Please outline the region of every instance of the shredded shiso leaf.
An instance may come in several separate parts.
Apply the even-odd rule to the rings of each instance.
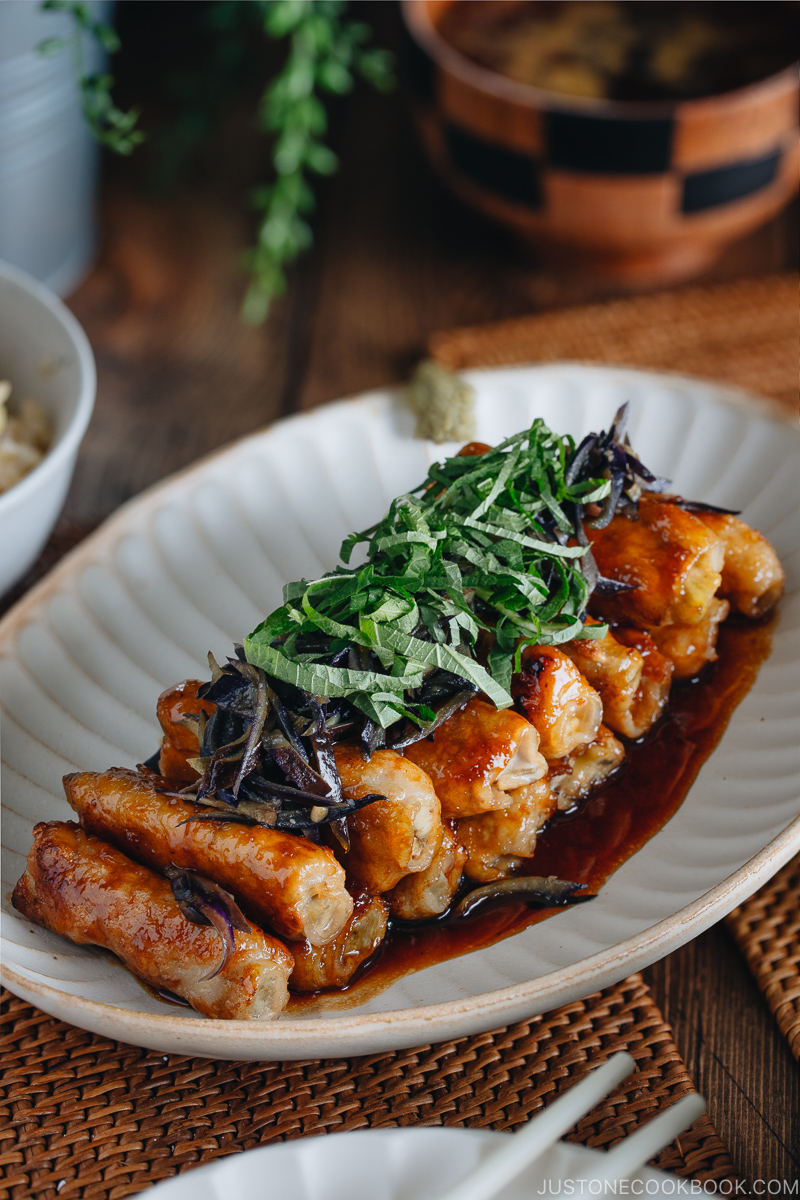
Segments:
[[[333,748],[341,738],[359,738],[364,759],[384,745],[399,750],[428,735],[480,691],[499,708],[511,706],[510,684],[524,645],[605,636],[605,624],[584,624],[590,594],[629,587],[599,576],[583,524],[605,524],[618,510],[635,517],[640,492],[665,487],[635,457],[624,435],[626,405],[606,433],[588,435],[577,449],[571,437],[554,435],[541,420],[495,447],[436,463],[420,486],[395,500],[380,523],[343,541],[340,566],[320,578],[286,585],[283,605],[270,614],[221,667],[209,654],[211,679],[198,689],[198,699],[213,703],[213,713],[188,714],[183,721],[197,733],[199,755],[190,761],[199,777],[177,794],[202,806],[186,820],[268,826],[316,839],[323,824],[346,845],[346,817],[382,796],[344,797]],[[158,775],[158,756],[148,766],[159,790],[171,795],[172,782]],[[357,547],[366,547],[362,566],[349,565]]]
[[[247,661],[283,682],[322,698],[344,697],[380,729],[409,718],[424,730],[436,715],[417,695],[432,670],[443,671],[481,692],[499,708],[511,706],[510,681],[525,643],[556,644],[578,637],[603,637],[605,626],[583,624],[596,575],[581,568],[590,554],[581,523],[582,507],[604,501],[615,487],[604,462],[596,475],[572,469],[576,447],[570,436],[557,436],[540,420],[477,457],[455,456],[433,466],[420,486],[394,500],[382,522],[343,541],[340,566],[318,579],[289,584],[284,590],[284,602],[243,642]],[[365,544],[367,561],[360,567],[349,566],[355,548]],[[482,666],[477,653],[482,631],[490,644]]]

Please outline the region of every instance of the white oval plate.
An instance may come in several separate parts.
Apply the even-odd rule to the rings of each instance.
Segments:
[[[455,449],[413,439],[412,418],[392,392],[375,392],[287,420],[214,455],[132,501],[61,563],[0,623],[0,693],[3,703],[3,975],[11,990],[61,1018],[111,1037],[165,1051],[238,1059],[291,1058],[370,1053],[473,1033],[546,1011],[620,980],[694,937],[749,895],[800,848],[799,646],[800,634],[800,523],[797,519],[797,438],[792,428],[733,389],[687,378],[605,367],[559,364],[470,373],[477,390],[478,437],[494,443],[541,415],[556,431],[581,435],[608,425],[621,401],[631,401],[631,438],[645,462],[687,496],[737,508],[775,543],[789,576],[772,653],[677,815],[606,883],[598,897],[489,948],[412,973],[357,1008],[322,1002],[273,1024],[214,1021],[164,1006],[103,951],[77,947],[24,920],[9,907],[10,890],[23,869],[34,821],[72,817],[59,782],[66,771],[132,765],[153,753],[158,737],[154,708],[159,691],[176,680],[205,674],[208,649],[220,658],[280,600],[282,583],[333,567],[343,536],[380,518],[393,496],[421,482],[431,461]]]
[[[156,1185],[159,1200],[263,1200],[266,1194],[270,1200],[436,1200],[459,1180],[468,1176],[484,1157],[502,1147],[510,1135],[486,1130],[455,1128],[398,1128],[360,1131],[297,1139],[232,1155]],[[540,1195],[559,1195],[572,1179],[575,1196],[583,1194],[578,1176],[583,1175],[584,1195],[598,1194],[598,1188],[590,1193],[591,1170],[603,1166],[604,1152],[560,1141],[497,1194],[497,1200],[529,1200]],[[632,1176],[625,1193],[630,1196],[675,1196],[679,1180],[675,1175],[645,1167]]]

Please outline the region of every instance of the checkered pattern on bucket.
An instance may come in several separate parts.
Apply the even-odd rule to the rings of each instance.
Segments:
[[[545,248],[568,247],[588,258],[627,261],[635,278],[635,260],[672,257],[681,274],[680,259],[700,264],[708,246],[739,236],[775,214],[797,189],[800,146],[798,139],[798,81],[794,69],[737,92],[676,103],[628,103],[575,99],[527,88],[477,67],[453,51],[420,44],[438,40],[411,4],[405,11],[420,40],[409,49],[418,123],[429,155],[442,176],[465,200]]]

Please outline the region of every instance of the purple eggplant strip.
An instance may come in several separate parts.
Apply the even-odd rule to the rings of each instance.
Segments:
[[[361,756],[364,761],[369,762],[373,753],[377,750],[385,747],[386,741],[385,731],[379,724],[366,717],[360,738],[361,746]]]
[[[178,1005],[182,1007],[191,1008],[189,1002],[175,993],[163,988],[155,988],[153,989],[160,998],[168,1003]]]
[[[444,702],[438,711],[435,720],[426,725],[414,729],[412,733],[398,741],[392,742],[391,748],[395,750],[401,750],[427,737],[458,711],[465,706],[474,695],[474,690],[460,691]]]
[[[245,825],[252,827],[263,826],[268,823],[235,811],[229,813],[222,811],[214,811],[192,814],[178,824],[182,826],[197,821],[208,821],[220,823],[224,822]]]
[[[276,799],[285,800],[295,803],[314,806],[328,806],[340,803],[331,796],[323,796],[317,793],[270,781],[258,775],[254,774],[247,777],[246,786],[249,791],[254,792],[262,799]]]
[[[246,744],[233,785],[233,794],[237,797],[243,779],[259,766],[261,741],[269,709],[269,686],[263,671],[259,671],[256,696],[256,708],[250,728]]]
[[[613,595],[634,590],[638,590],[639,585],[611,579],[602,576],[598,576],[594,589],[598,595]]]
[[[591,897],[576,897],[575,893],[586,889],[586,885],[553,877],[522,876],[498,881],[477,887],[461,900],[452,913],[453,918],[458,919],[469,917],[486,904],[514,900],[545,907],[561,906],[578,899],[587,899]]]
[[[208,980],[216,976],[224,969],[235,950],[235,931],[250,932],[251,926],[239,909],[233,897],[216,883],[192,871],[171,866],[164,870],[175,898],[185,918],[197,925],[211,925],[217,930],[224,948],[220,962],[213,971],[202,978]]]
[[[328,798],[330,790],[326,781],[303,760],[296,752],[293,747],[287,743],[283,745],[270,745],[265,748],[267,756],[274,761],[298,789],[315,794],[323,798]]]
[[[664,477],[659,477],[652,474],[631,452],[625,452],[625,464],[631,472],[647,482],[650,486],[648,490],[660,492],[669,486],[671,481]]]
[[[736,510],[715,505],[708,503],[688,500],[678,497],[673,502],[682,509],[691,513],[696,512],[705,512],[716,513],[726,515],[738,516],[742,510]]]
[[[622,441],[626,433],[629,415],[629,403],[625,402],[619,408],[616,413],[609,434],[610,441]]]
[[[588,460],[590,453],[595,446],[598,440],[598,435],[592,434],[588,434],[583,440],[577,449],[572,462],[565,475],[565,482],[569,487],[579,479],[581,472]]]
[[[324,815],[316,820],[312,820],[308,808],[282,808],[277,810],[267,809],[266,811],[274,820],[261,819],[256,810],[260,807],[257,803],[247,802],[247,812],[240,808],[220,809],[214,806],[214,811],[194,813],[180,823],[185,824],[197,821],[229,822],[253,826],[260,825],[284,831],[298,829],[306,830],[325,824],[337,825],[344,824],[345,818],[362,808],[377,801],[387,799],[383,794],[369,794],[354,800],[346,800],[335,806],[328,807]]]
[[[294,727],[288,715],[284,704],[277,692],[270,687],[270,703],[275,714],[279,728],[299,759],[308,766],[308,756],[301,740],[298,736]]]
[[[589,528],[604,529],[618,511],[633,505],[633,516],[642,490],[660,492],[670,485],[668,480],[655,476],[633,453],[625,433],[629,415],[629,406],[626,402],[620,407],[610,428],[605,434],[589,434],[579,446],[565,476],[568,486],[584,478],[596,478],[602,476],[611,481],[611,491],[600,504],[600,513],[586,522]]]
[[[311,697],[309,702],[314,712],[314,723],[309,733],[309,737],[316,758],[318,774],[328,786],[329,796],[338,802],[342,799],[342,786],[335,760],[331,736],[327,728],[325,714],[322,707],[316,699]]]
[[[589,528],[596,529],[603,529],[609,525],[616,511],[617,505],[622,494],[624,485],[624,474],[612,474],[612,485],[609,494],[602,502],[601,512],[597,517],[586,522]]]
[[[253,714],[255,689],[252,682],[236,674],[223,671],[216,681],[202,684],[197,693],[199,698],[209,701],[246,719],[250,719]]]

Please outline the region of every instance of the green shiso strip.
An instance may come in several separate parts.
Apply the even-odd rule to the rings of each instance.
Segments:
[[[291,583],[284,590],[284,602],[243,643],[247,660],[283,680],[318,696],[346,697],[369,718],[386,728],[404,716],[423,724],[432,715],[410,696],[431,668],[438,667],[469,680],[500,708],[511,706],[510,680],[524,643],[557,644],[579,636],[603,636],[606,626],[582,624],[590,588],[580,566],[586,547],[567,544],[577,532],[567,512],[607,496],[611,481],[593,478],[568,486],[564,476],[576,449],[572,438],[555,436],[540,419],[482,456],[450,458],[433,466],[423,484],[394,500],[382,522],[343,541],[340,556],[344,565],[316,580]],[[371,651],[383,669],[355,670],[331,665],[329,660],[350,645]],[[495,635],[486,669],[477,662],[474,648],[481,628]],[[366,542],[366,564],[348,569],[354,549]],[[313,635],[314,653],[302,649],[309,635]]]

